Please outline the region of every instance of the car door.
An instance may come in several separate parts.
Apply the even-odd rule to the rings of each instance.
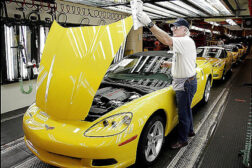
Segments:
[[[225,67],[224,72],[227,73],[231,67],[231,62],[229,62],[233,60],[230,60],[230,57],[228,57],[228,53],[224,50],[220,51],[222,52],[221,55],[223,56],[220,56],[224,59],[222,60],[225,61],[225,65],[224,69]]]
[[[192,107],[198,103],[202,98],[203,93],[205,88],[204,87],[204,74],[202,68],[197,67],[196,70],[197,87],[197,90],[192,101],[192,105],[191,105]]]

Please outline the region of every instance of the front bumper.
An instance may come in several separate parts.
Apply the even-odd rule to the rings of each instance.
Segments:
[[[80,125],[72,123],[65,123],[48,119],[46,122],[49,125],[54,126],[54,129],[51,130],[41,126],[36,118],[37,117],[30,118],[26,113],[23,122],[23,127],[25,135],[25,142],[29,149],[41,160],[52,165],[60,167],[71,167],[75,168],[92,167],[100,167],[104,168],[115,167],[126,167],[131,165],[135,163],[136,156],[136,152],[138,143],[139,136],[134,140],[124,145],[120,146],[118,145],[136,134],[131,133],[131,134],[123,132],[121,134],[109,137],[86,137],[83,135],[84,131],[91,126],[87,124],[85,129],[80,127]],[[84,130],[74,133],[73,131],[77,129]]]

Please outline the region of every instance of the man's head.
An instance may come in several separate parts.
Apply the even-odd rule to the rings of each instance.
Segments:
[[[186,20],[182,18],[178,18],[174,23],[170,25],[174,37],[181,37],[185,36],[190,35],[189,28],[189,24]]]

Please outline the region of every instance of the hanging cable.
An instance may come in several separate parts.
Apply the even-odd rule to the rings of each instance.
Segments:
[[[40,21],[40,15],[38,11],[37,10],[33,10],[33,11],[29,13],[27,19],[32,19],[30,18],[32,14],[38,15],[37,16],[37,21]]]
[[[33,8],[35,6],[35,2],[34,4],[35,0],[32,0],[32,3],[30,7],[30,4],[29,6],[27,2],[25,5],[25,6],[29,8]]]
[[[83,25],[89,25],[90,21],[90,19],[88,18],[83,18],[80,23],[80,27],[81,26],[83,21],[86,20],[87,20],[87,23]]]
[[[60,13],[58,16],[58,22],[61,23],[65,23],[62,25],[66,25],[67,20],[67,16],[66,13]],[[65,19],[66,17],[65,22],[60,22],[60,17],[61,15],[65,15]]]

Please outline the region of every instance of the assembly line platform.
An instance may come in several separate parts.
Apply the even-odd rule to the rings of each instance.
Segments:
[[[215,168],[240,168],[244,167],[243,162],[243,157],[239,156],[239,152],[245,148],[248,125],[248,120],[251,107],[252,79],[251,81],[252,54],[245,57],[238,66],[233,67],[233,74],[229,76],[227,80],[223,82],[214,82],[211,92],[211,98],[207,105],[203,106],[198,106],[193,109],[194,121],[196,132],[196,136],[190,139],[189,145],[179,150],[171,150],[169,147],[175,134],[173,133],[166,137],[165,143],[160,155],[160,158],[154,166],[154,168],[171,167],[181,167],[181,165],[188,165],[184,167]],[[22,128],[22,118],[24,113],[28,107],[27,107],[7,113],[1,115],[1,168],[17,167],[19,168],[23,167],[28,168],[37,167],[50,168],[54,167],[40,161],[37,157],[31,153],[25,145],[23,138],[24,134]],[[130,167],[136,167],[134,164]],[[209,128],[207,124],[210,124]],[[198,152],[198,154],[193,154]]]

